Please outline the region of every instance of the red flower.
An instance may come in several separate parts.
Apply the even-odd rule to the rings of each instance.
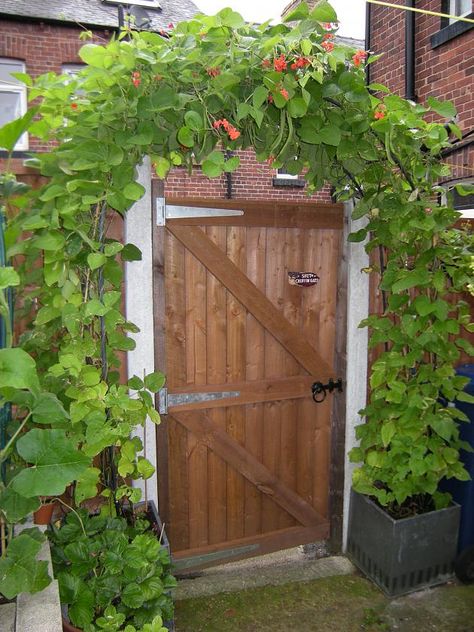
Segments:
[[[270,155],[267,160],[267,164],[268,162],[269,166],[273,166],[272,165],[275,160],[275,157],[272,155]]]
[[[352,58],[353,62],[356,67],[359,67],[364,60],[365,60],[367,56],[366,52],[362,50],[358,50],[353,56]]]
[[[288,91],[285,88],[281,88],[283,89],[280,89],[280,93],[286,101],[287,100],[289,99],[289,95]]]
[[[330,33],[327,33],[323,35],[323,40],[329,40],[333,38],[334,38],[334,34]]]
[[[78,108],[78,104],[74,102],[72,104],[71,102],[71,107],[74,111],[75,110]]]
[[[168,25],[169,30],[170,29],[173,29],[174,27],[174,25],[171,21]]]
[[[274,69],[278,72],[283,72],[287,67],[287,63],[284,55],[282,53],[279,58],[274,58],[273,65],[274,65]]]
[[[133,82],[134,87],[138,88],[141,83],[141,80],[139,79],[133,79],[132,84]]]
[[[333,24],[328,22],[324,22],[323,24],[322,22],[322,28],[327,31],[329,31],[333,30]]]
[[[140,76],[140,72],[136,71],[132,73],[132,78],[135,79],[139,79],[141,75]]]
[[[325,51],[329,53],[333,51],[334,49],[334,43],[330,41],[323,41],[321,44],[321,45]]]
[[[233,127],[230,127],[228,131],[228,135],[231,141],[235,140],[240,136],[240,132]]]
[[[242,134],[238,130],[225,119],[220,119],[213,122],[213,128],[217,130],[223,127],[228,134],[230,140],[235,140]]]
[[[261,65],[263,68],[267,68],[271,67],[271,61],[268,59],[264,59],[261,64]]]
[[[209,76],[214,78],[218,76],[221,72],[219,68],[217,67],[211,67],[206,69],[206,71]]]
[[[377,107],[374,113],[374,118],[377,120],[384,119],[386,115],[386,106],[382,103],[377,106]]]
[[[311,64],[310,60],[305,57],[304,57],[299,56],[291,66],[292,69],[295,69],[304,68]]]
[[[269,103],[273,103],[274,102],[274,98],[273,98],[272,94],[269,94],[267,98],[267,100]]]

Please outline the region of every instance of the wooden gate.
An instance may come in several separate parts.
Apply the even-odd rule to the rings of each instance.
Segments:
[[[158,470],[160,511],[166,524],[174,556],[182,569],[206,565],[328,538],[329,530],[328,503],[332,395],[319,405],[312,402],[311,387],[314,382],[343,377],[334,374],[335,322],[338,265],[343,221],[342,205],[327,205],[211,200],[168,199],[166,204],[244,210],[242,216],[168,219],[165,227],[155,229],[155,307],[157,327],[157,364],[166,374],[170,408],[158,433]],[[319,282],[309,288],[292,284],[291,272],[317,273]]]

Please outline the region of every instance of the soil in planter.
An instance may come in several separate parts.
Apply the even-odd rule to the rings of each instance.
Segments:
[[[420,494],[407,498],[402,504],[394,503],[389,504],[387,507],[382,506],[375,497],[371,496],[370,497],[373,502],[385,512],[389,514],[395,520],[403,519],[408,517],[431,512],[436,510],[435,504],[432,497],[427,494]]]

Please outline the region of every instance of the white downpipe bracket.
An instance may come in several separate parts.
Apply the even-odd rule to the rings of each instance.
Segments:
[[[154,371],[154,346],[152,236],[153,225],[150,160],[147,156],[138,168],[138,182],[146,188],[144,196],[132,206],[125,216],[125,226],[124,235],[125,243],[132,243],[142,251],[142,261],[125,262],[125,306],[126,318],[139,327],[140,331],[132,335],[136,345],[135,349],[127,353],[128,377],[135,375],[141,378],[145,375]],[[136,433],[146,447],[145,457],[156,467],[157,463],[155,424],[148,418],[144,428],[139,428]],[[158,508],[157,473],[146,481],[140,480],[134,484],[142,490],[142,500],[145,500],[145,484],[147,500],[153,500]]]
[[[369,275],[361,270],[369,266],[369,258],[364,248],[365,242],[357,243],[347,242],[348,271],[347,322],[347,351],[346,396],[345,474],[344,485],[343,532],[343,553],[347,548],[348,526],[352,474],[356,465],[350,462],[348,456],[349,451],[357,445],[355,434],[355,429],[363,420],[357,412],[366,406],[367,392],[368,354],[368,333],[367,328],[359,328],[359,323],[369,315]],[[364,227],[366,219],[354,221],[350,218],[354,204],[348,203],[344,206],[347,220],[348,232],[354,232]]]

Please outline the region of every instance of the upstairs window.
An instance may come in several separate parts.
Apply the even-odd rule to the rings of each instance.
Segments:
[[[10,74],[14,72],[25,73],[25,66],[23,62],[11,59],[0,58],[0,127],[24,115],[27,110],[27,99],[26,86]],[[20,138],[15,147],[15,150],[28,150],[28,136],[25,132]]]
[[[469,15],[472,11],[472,0],[450,0],[449,5],[449,14],[453,16],[457,16],[461,17]],[[456,18],[450,18],[449,21],[450,24],[456,22]]]

